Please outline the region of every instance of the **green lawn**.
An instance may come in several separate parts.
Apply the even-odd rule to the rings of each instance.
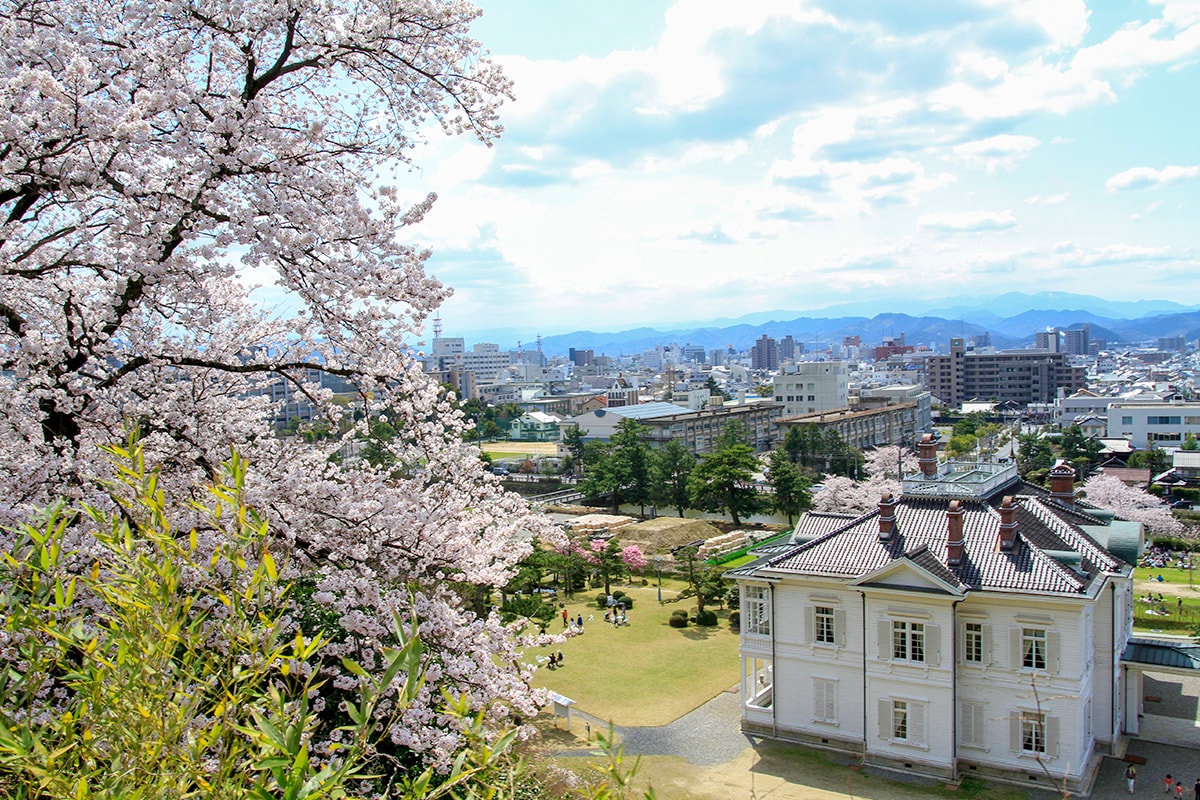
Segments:
[[[1161,575],[1164,583],[1170,583],[1188,585],[1190,572],[1182,569],[1170,568],[1136,567],[1134,571],[1134,580],[1143,593],[1148,590],[1152,590],[1152,584],[1157,583],[1157,576]],[[1191,578],[1191,582],[1200,590],[1200,572],[1196,572]]]
[[[573,619],[582,613],[585,632],[560,645],[527,652],[530,658],[560,651],[565,655],[562,669],[540,669],[534,683],[575,700],[579,709],[620,726],[654,726],[667,724],[737,683],[739,674],[738,635],[730,630],[727,611],[718,611],[719,625],[712,627],[671,628],[667,622],[672,611],[681,608],[694,610],[694,600],[677,600],[682,583],[664,580],[664,605],[658,605],[656,586],[616,586],[634,598],[634,608],[627,612],[629,624],[618,628],[603,622],[604,613],[593,600],[601,590],[587,590],[566,605]],[[549,631],[561,630],[561,621],[555,619]]]

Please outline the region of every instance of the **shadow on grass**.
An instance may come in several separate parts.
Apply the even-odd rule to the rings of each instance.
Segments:
[[[690,626],[684,629],[679,629],[685,638],[701,641],[706,640],[717,634],[720,629],[716,626]]]
[[[779,743],[761,741],[754,745],[757,757],[749,769],[752,773],[848,796],[873,800],[897,800],[901,798],[950,797],[970,798],[986,796],[990,800],[1026,800],[1030,795],[1018,789],[990,784],[967,776],[957,789],[938,779],[860,767],[860,758],[856,755],[811,749]]]

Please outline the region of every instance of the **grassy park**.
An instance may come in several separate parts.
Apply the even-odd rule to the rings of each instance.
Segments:
[[[692,710],[738,682],[738,635],[730,630],[727,610],[718,610],[719,625],[708,627],[691,625],[677,630],[667,624],[672,611],[681,608],[694,609],[694,599],[679,600],[682,581],[663,579],[663,605],[657,603],[657,585],[613,585],[633,598],[633,608],[627,612],[628,624],[618,628],[604,622],[604,610],[598,607],[594,598],[603,590],[593,589],[578,593],[565,604],[572,620],[583,615],[585,631],[562,644],[526,653],[531,657],[544,657],[553,652],[563,652],[564,667],[538,670],[537,684],[576,701],[578,709],[621,726],[661,726]],[[548,631],[561,630],[561,620],[554,620]]]
[[[1134,573],[1135,584],[1134,625],[1138,633],[1161,633],[1179,635],[1189,635],[1200,622],[1200,575],[1193,575],[1189,570],[1170,568],[1138,567]],[[1147,593],[1155,596],[1162,595],[1163,601],[1146,602]]]

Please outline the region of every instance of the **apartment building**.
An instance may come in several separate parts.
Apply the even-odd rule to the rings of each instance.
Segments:
[[[849,383],[848,365],[841,361],[822,361],[818,362],[803,362],[792,365],[785,365],[784,371],[772,378],[774,402],[780,407],[782,416],[791,416],[844,408],[848,405]]]
[[[933,396],[949,407],[956,408],[966,401],[974,399],[998,403],[1009,402],[1024,406],[1030,403],[1050,403],[1056,398],[1059,388],[1074,392],[1086,386],[1086,367],[1071,364],[1065,353],[1053,353],[1034,350],[1009,350],[994,352],[977,352],[968,350],[962,337],[950,341],[950,354],[927,356],[924,360],[924,384]]]

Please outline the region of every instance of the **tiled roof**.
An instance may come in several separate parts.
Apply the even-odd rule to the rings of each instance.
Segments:
[[[1200,646],[1188,641],[1178,641],[1130,639],[1122,656],[1122,661],[1165,667],[1193,670],[1200,670]]]
[[[889,541],[880,541],[877,510],[811,540],[733,571],[738,575],[771,574],[805,574],[855,579],[907,555],[916,564],[950,584],[967,589],[1015,592],[1075,594],[1085,591],[1091,580],[1101,573],[1120,572],[1125,566],[1077,527],[1080,523],[1103,525],[1102,521],[1039,496],[1018,496],[1015,516],[1021,544],[1011,552],[999,550],[1000,512],[988,501],[962,500],[964,552],[960,565],[946,566],[947,500],[931,498],[900,498],[895,509],[896,529]],[[1080,555],[1080,570],[1073,569],[1050,554],[1056,551],[1072,551]]]

